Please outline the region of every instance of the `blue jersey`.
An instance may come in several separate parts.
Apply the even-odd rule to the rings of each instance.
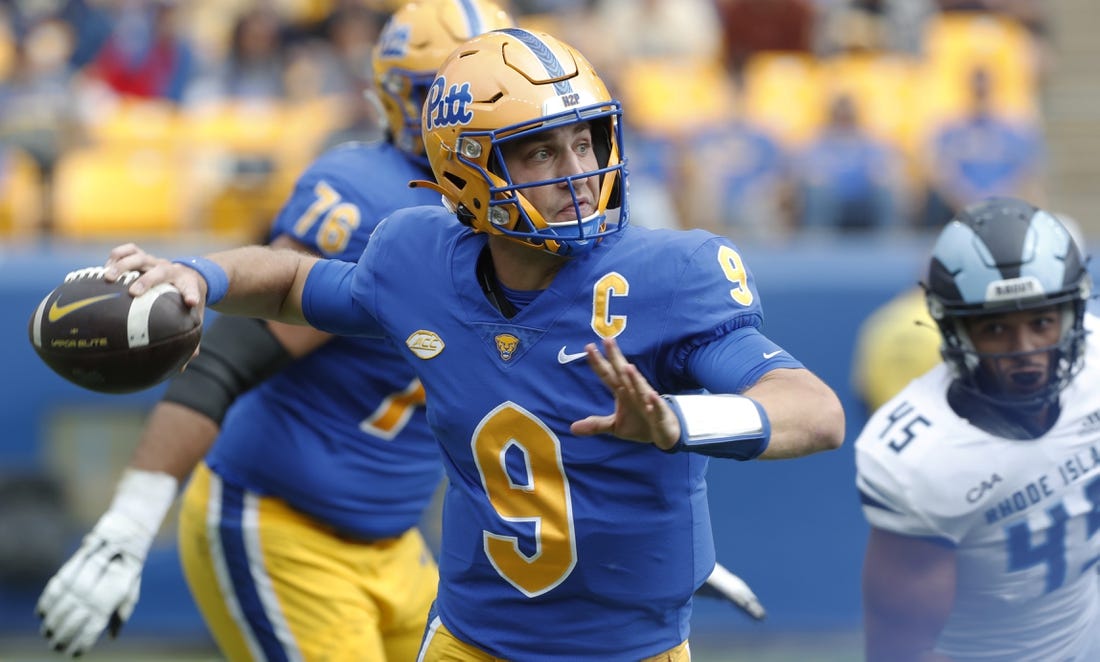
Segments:
[[[425,419],[422,387],[405,359],[386,341],[338,336],[241,396],[230,409],[207,462],[219,475],[251,491],[277,497],[343,533],[365,538],[393,537],[416,525],[442,477],[438,451]],[[438,203],[438,194],[408,187],[408,182],[428,175],[389,143],[351,143],[323,154],[298,180],[294,192],[273,225],[272,236],[287,235],[326,257],[354,261],[359,257],[378,221],[402,206]]]
[[[341,263],[321,263],[310,272],[302,307],[311,324],[334,331],[384,334],[402,344],[429,395],[429,420],[442,449],[448,475],[437,609],[444,625],[458,637],[504,659],[636,660],[675,647],[687,637],[692,594],[714,567],[714,552],[704,477],[708,459],[696,454],[666,454],[654,446],[606,436],[575,437],[569,424],[588,415],[613,412],[614,397],[583,360],[584,344],[612,336],[658,392],[671,393],[751,385],[730,374],[722,384],[701,384],[692,374],[690,357],[695,348],[762,323],[762,313],[752,277],[736,248],[725,239],[703,231],[677,232],[630,227],[603,240],[589,255],[566,262],[547,289],[509,320],[490,304],[477,282],[475,264],[487,241],[438,207],[402,210],[381,224],[352,275]]]

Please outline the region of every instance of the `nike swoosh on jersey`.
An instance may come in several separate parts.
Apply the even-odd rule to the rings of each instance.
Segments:
[[[559,364],[566,364],[587,356],[586,352],[572,353],[566,353],[566,346],[563,346],[559,351],[557,357]]]
[[[71,313],[75,311],[102,301],[120,296],[122,293],[112,293],[79,300],[60,306],[54,300],[48,312],[48,318],[49,322],[56,322]]]
[[[777,350],[772,352],[764,352],[763,357],[765,360],[773,358],[783,352],[783,350]]]

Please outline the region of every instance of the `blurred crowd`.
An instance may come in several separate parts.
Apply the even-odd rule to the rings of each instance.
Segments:
[[[703,227],[739,239],[777,240],[808,232],[917,232],[938,226],[966,201],[999,193],[1043,203],[1045,149],[1040,89],[1054,67],[1049,29],[1038,0],[514,0],[504,3],[526,28],[546,30],[573,44],[588,56],[626,108],[633,222],[654,226]],[[381,135],[380,115],[363,93],[371,88],[370,50],[396,0],[1,0],[0,5],[0,237],[134,238],[188,233],[255,239],[286,196],[295,177],[320,150],[346,140],[369,140]]]

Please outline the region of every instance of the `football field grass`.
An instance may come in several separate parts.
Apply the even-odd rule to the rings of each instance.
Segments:
[[[692,662],[860,662],[862,655],[858,633],[842,632],[822,632],[758,635],[746,636],[734,633],[725,637],[714,635],[692,641]],[[176,643],[166,644],[153,641],[120,640],[102,640],[93,651],[79,658],[83,662],[224,662],[224,658],[208,645],[191,646]],[[61,662],[68,659],[50,651],[43,640],[27,638],[16,640],[0,640],[0,662]]]

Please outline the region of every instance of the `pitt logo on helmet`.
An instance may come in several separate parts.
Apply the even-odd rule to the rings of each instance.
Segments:
[[[429,130],[440,127],[469,124],[474,117],[468,106],[473,100],[469,82],[448,85],[445,77],[437,77],[433,82],[428,92],[425,104],[426,127]]]

